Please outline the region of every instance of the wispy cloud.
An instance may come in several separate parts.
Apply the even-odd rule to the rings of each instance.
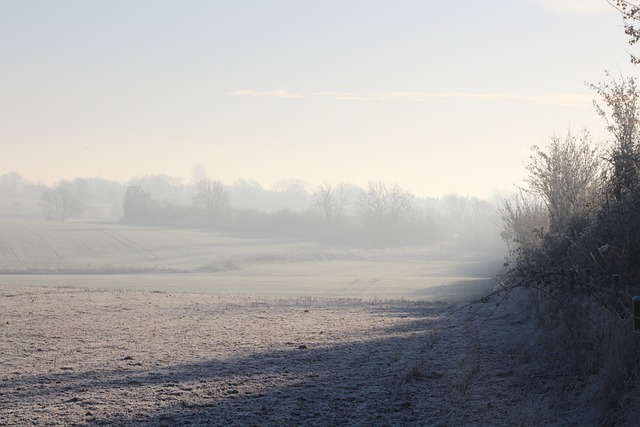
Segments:
[[[498,93],[454,92],[397,91],[383,92],[372,94],[358,94],[350,92],[322,91],[305,94],[297,93],[286,90],[260,91],[247,90],[241,90],[227,93],[234,96],[285,98],[320,98],[336,100],[363,101],[381,101],[404,100],[414,101],[429,100],[456,100],[485,103],[504,103],[523,102],[548,105],[569,106],[590,105],[593,99],[592,95],[585,93],[553,93],[537,95],[510,94]]]
[[[347,92],[342,92],[324,91],[322,92],[316,92],[312,93],[312,97],[327,98],[342,100],[367,100],[371,99],[370,97],[359,95],[353,93]]]
[[[257,91],[253,90],[239,90],[237,91],[229,92],[229,95],[236,96],[264,97],[283,98],[300,98],[304,97],[300,94],[286,90]]]

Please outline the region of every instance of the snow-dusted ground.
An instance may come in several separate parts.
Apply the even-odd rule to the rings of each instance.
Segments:
[[[340,299],[264,297],[0,285],[0,425],[243,425],[513,425],[543,423],[548,414],[532,413],[531,394],[545,391],[532,382],[531,371],[518,348],[519,338],[512,330],[523,322],[502,309],[486,321],[494,305],[479,305],[452,313],[457,305],[412,301],[388,302]]]

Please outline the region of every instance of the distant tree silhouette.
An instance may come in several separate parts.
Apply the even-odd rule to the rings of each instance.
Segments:
[[[312,194],[314,201],[314,210],[319,213],[325,226],[327,232],[329,232],[344,221],[348,199],[348,191],[345,185],[340,185],[336,187],[330,184],[325,182],[318,187]]]
[[[202,177],[196,186],[197,192],[193,200],[196,207],[205,211],[206,212],[207,222],[210,224],[214,223],[228,206],[230,196],[224,185],[221,181],[215,180],[208,177]]]
[[[402,220],[410,217],[413,213],[413,203],[414,195],[407,191],[402,190],[397,184],[389,185],[381,181],[369,181],[367,189],[362,190],[358,202],[358,210],[361,217],[365,223],[373,224],[380,229],[387,228],[396,224]]]
[[[19,193],[24,189],[27,184],[23,176],[17,172],[12,171],[0,176],[0,189],[1,189],[8,193],[15,194]]]
[[[66,181],[61,181],[52,187],[45,188],[41,197],[40,205],[48,219],[60,220],[64,220],[71,216],[84,213],[84,205],[83,200],[74,193],[73,183]]]
[[[152,222],[154,220],[155,212],[155,204],[151,198],[150,193],[145,191],[139,186],[129,186],[126,191],[125,198],[123,204],[123,215],[122,222],[136,224],[140,224]]]

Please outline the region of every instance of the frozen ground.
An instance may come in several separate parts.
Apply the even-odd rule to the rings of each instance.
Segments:
[[[432,425],[525,425],[545,421],[546,414],[532,414],[527,405],[532,393],[545,391],[531,382],[531,369],[522,359],[517,340],[510,333],[522,321],[501,310],[480,327],[494,305],[481,305],[449,315],[456,306],[433,302],[390,302],[292,297],[244,296],[0,285],[0,425],[167,425]]]
[[[451,246],[431,246],[388,248],[365,247],[351,248],[313,242],[233,237],[205,231],[158,227],[132,227],[115,224],[101,224],[9,219],[0,219],[0,285],[20,285],[65,286],[174,292],[178,291],[235,295],[325,297],[376,299],[467,300],[484,294],[494,286],[492,279],[500,268],[504,254],[499,251],[467,251]]]

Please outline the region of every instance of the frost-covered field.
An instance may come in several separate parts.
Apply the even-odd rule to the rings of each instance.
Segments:
[[[513,374],[519,370],[517,352],[503,353],[503,335],[495,332],[510,323],[508,315],[497,316],[487,328],[476,328],[487,311],[466,310],[447,316],[453,308],[449,304],[417,302],[379,302],[339,299],[231,296],[226,295],[15,286],[0,285],[0,425],[169,425],[515,425],[533,415],[515,410],[529,384]]]
[[[449,248],[345,249],[304,242],[254,240],[186,230],[32,221],[0,220],[0,425],[111,425],[115,426],[234,425],[323,425],[589,425],[607,409],[607,375],[616,372],[615,357],[605,368],[587,372],[572,362],[573,348],[562,330],[542,333],[529,297],[496,307],[495,302],[464,307],[461,302],[491,289],[496,262],[486,254],[463,253]],[[632,393],[619,400],[639,409],[640,403]],[[637,418],[632,411],[615,418],[631,425]]]
[[[480,295],[493,286],[491,280],[500,262],[500,255],[463,252],[449,248],[418,247],[385,249],[377,248],[344,248],[309,242],[265,240],[231,237],[205,231],[151,227],[127,227],[122,225],[2,219],[0,223],[0,284],[13,284],[110,288],[131,288],[152,290],[225,293],[230,294],[353,297],[358,298],[457,299]]]

